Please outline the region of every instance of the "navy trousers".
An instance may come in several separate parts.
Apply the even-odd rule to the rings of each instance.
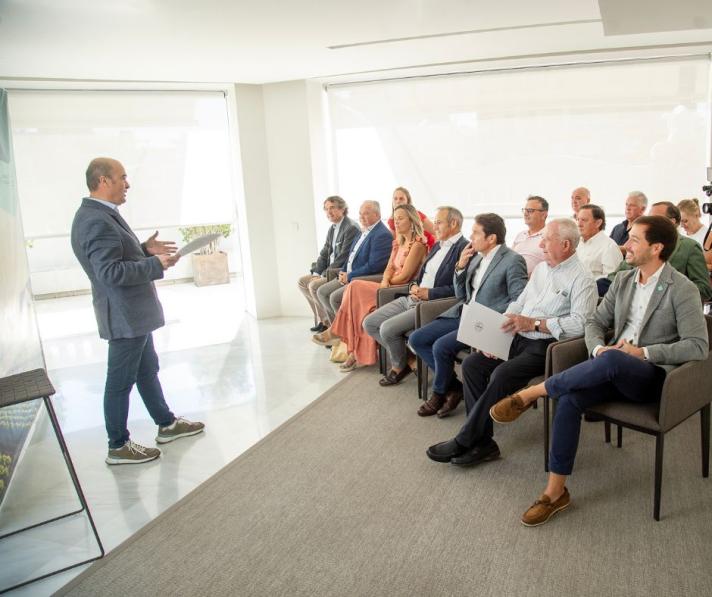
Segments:
[[[469,346],[457,341],[457,334],[460,318],[438,318],[428,324],[416,330],[410,335],[408,343],[413,350],[434,371],[433,392],[442,396],[446,394],[454,380],[454,365],[456,355]]]
[[[627,400],[637,402],[659,401],[665,376],[665,370],[648,362],[618,350],[608,350],[598,357],[579,364],[549,378],[545,382],[547,394],[558,399],[553,425],[549,462],[551,472],[562,475],[571,475],[579,440],[582,414],[588,407],[605,401],[616,400]]]
[[[468,448],[489,443],[493,436],[493,423],[488,411],[494,404],[506,396],[524,387],[531,379],[544,373],[547,347],[554,339],[531,340],[517,334],[513,340],[507,361],[489,358],[481,353],[473,353],[463,361],[462,366],[465,404],[467,416],[465,423],[455,438],[461,446]]]
[[[129,396],[134,383],[148,411],[154,422],[160,426],[168,426],[176,419],[165,401],[158,375],[159,368],[158,357],[154,348],[152,334],[134,338],[116,339],[109,341],[107,373],[104,397],[104,414],[110,449],[120,448],[129,438],[127,423],[129,408]]]

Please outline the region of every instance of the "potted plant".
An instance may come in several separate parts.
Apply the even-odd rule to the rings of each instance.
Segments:
[[[195,286],[202,286],[229,283],[229,271],[227,254],[218,248],[220,238],[218,238],[191,255],[192,259],[193,275]],[[232,230],[230,223],[209,225],[192,226],[178,229],[185,243],[202,236],[213,233],[220,233],[224,237],[228,237]]]

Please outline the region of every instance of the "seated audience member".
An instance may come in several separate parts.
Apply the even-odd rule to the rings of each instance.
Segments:
[[[697,241],[702,247],[704,256],[708,270],[712,270],[712,235],[707,241],[707,246],[705,246],[705,240],[709,226],[704,224],[701,220],[702,215],[701,213],[698,198],[680,200],[677,206],[681,213],[681,225],[687,237]]]
[[[456,340],[463,306],[473,300],[502,313],[520,295],[528,281],[525,258],[505,246],[506,228],[503,220],[499,215],[488,213],[476,215],[472,230],[471,241],[462,252],[455,268],[455,295],[460,301],[433,321],[412,333],[408,344],[434,372],[432,393],[428,400],[422,404],[418,411],[419,416],[437,415],[441,418],[451,413],[458,405],[462,397],[462,385],[453,373],[456,354],[470,346]]]
[[[428,249],[431,249],[435,242],[435,230],[433,224],[424,213],[417,211],[422,223],[425,238],[427,242]],[[406,204],[412,206],[412,201],[410,193],[405,187],[398,187],[393,191],[392,204],[393,211],[397,206]],[[395,239],[397,235],[394,224],[393,213],[386,223],[392,232]]]
[[[646,195],[640,191],[631,191],[628,195],[625,204],[625,219],[614,227],[611,232],[610,237],[620,248],[623,254],[625,253],[623,246],[627,242],[629,233],[634,221],[645,213],[648,201]]]
[[[606,276],[615,270],[623,259],[621,252],[617,244],[604,233],[606,223],[604,210],[597,205],[587,204],[579,209],[577,222],[581,238],[577,250],[577,254],[583,265],[590,270],[594,279]]]
[[[355,277],[377,274],[382,273],[387,263],[390,254],[393,238],[390,232],[381,220],[380,206],[377,201],[364,201],[359,211],[359,218],[361,233],[354,241],[350,249],[346,262],[342,267],[337,278],[321,285],[317,290],[317,296],[329,323],[332,322],[339,307],[347,284]]]
[[[461,232],[463,217],[460,211],[452,207],[447,206],[438,208],[434,224],[438,241],[428,255],[416,281],[410,285],[408,295],[399,297],[377,309],[363,320],[363,328],[372,338],[387,350],[391,364],[391,371],[378,382],[384,386],[398,384],[411,370],[407,359],[406,334],[415,328],[415,308],[419,302],[454,296],[453,276],[456,263],[462,250],[467,243]]]
[[[503,361],[478,351],[473,353],[463,361],[462,367],[467,419],[455,438],[431,446],[427,451],[428,457],[437,462],[449,462],[461,466],[469,466],[498,458],[501,450],[493,439],[493,424],[489,412],[491,407],[500,400],[526,384],[532,378],[544,373],[546,349],[552,341],[583,335],[585,319],[592,314],[597,304],[596,287],[590,273],[581,263],[575,252],[580,237],[575,222],[569,219],[556,219],[547,224],[542,242],[547,260],[537,267],[521,295],[504,311],[507,318],[502,330],[514,334],[508,361]]]
[[[318,323],[310,330],[316,332],[324,331],[327,327],[326,322],[328,317],[317,297],[316,291],[323,284],[327,283],[326,274],[327,268],[341,268],[347,260],[351,246],[360,232],[358,225],[351,219],[347,217],[348,207],[345,201],[339,196],[330,196],[323,203],[324,212],[331,223],[325,242],[314,265],[309,274],[299,278],[298,287],[306,299]]]
[[[394,210],[394,215],[397,237],[392,243],[391,255],[380,283],[363,280],[354,280],[348,286],[344,294],[342,303],[331,326],[324,332],[313,337],[315,342],[326,345],[339,339],[346,344],[348,359],[339,366],[344,373],[359,367],[376,363],[376,342],[364,331],[362,324],[365,317],[375,309],[377,289],[408,283],[417,275],[427,252],[427,247],[423,234],[422,223],[415,208],[409,205],[400,205]]]
[[[571,207],[573,212],[572,219],[576,220],[579,210],[583,205],[591,203],[591,199],[590,192],[586,187],[578,187],[572,191],[571,198]]]
[[[528,229],[522,231],[516,236],[511,249],[523,256],[526,262],[528,275],[530,275],[536,266],[544,260],[544,254],[541,246],[541,242],[548,213],[548,203],[544,198],[537,196],[530,196],[527,200],[525,207],[522,209],[524,222]]]
[[[671,266],[691,280],[697,286],[702,302],[712,300],[712,288],[701,246],[695,241],[678,233],[677,243],[668,261]],[[679,209],[672,202],[665,201],[652,204],[649,214],[667,217],[677,229],[680,223],[681,218]],[[598,279],[597,284],[600,297],[604,295],[615,278],[620,272],[632,269],[631,265],[624,260],[615,271],[606,278]]]
[[[658,216],[643,216],[634,221],[627,244],[626,260],[634,269],[620,273],[597,310],[586,322],[585,335],[586,346],[592,358],[550,377],[543,383],[529,387],[505,398],[491,409],[492,419],[502,423],[513,421],[541,395],[559,398],[553,422],[549,479],[543,494],[522,516],[522,524],[536,526],[547,522],[551,516],[569,505],[570,495],[565,485],[567,476],[571,474],[578,445],[582,413],[589,407],[608,400],[624,400],[638,403],[659,401],[666,374],[684,362],[705,359],[708,353],[708,335],[697,289],[693,283],[667,263],[678,241],[675,227],[668,219]],[[606,346],[605,335],[610,328],[614,330],[613,338]]]

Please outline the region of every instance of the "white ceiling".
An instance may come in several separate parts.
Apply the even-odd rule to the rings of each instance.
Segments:
[[[708,0],[500,0],[321,0],[39,0],[0,0],[0,78],[262,83],[357,73],[383,72],[437,65],[453,66],[485,60],[604,51],[616,48],[712,44],[712,2]]]

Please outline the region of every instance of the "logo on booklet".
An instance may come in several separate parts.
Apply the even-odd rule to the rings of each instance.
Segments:
[[[484,329],[484,324],[480,321],[476,321],[474,325],[474,328],[476,332],[482,332]]]

